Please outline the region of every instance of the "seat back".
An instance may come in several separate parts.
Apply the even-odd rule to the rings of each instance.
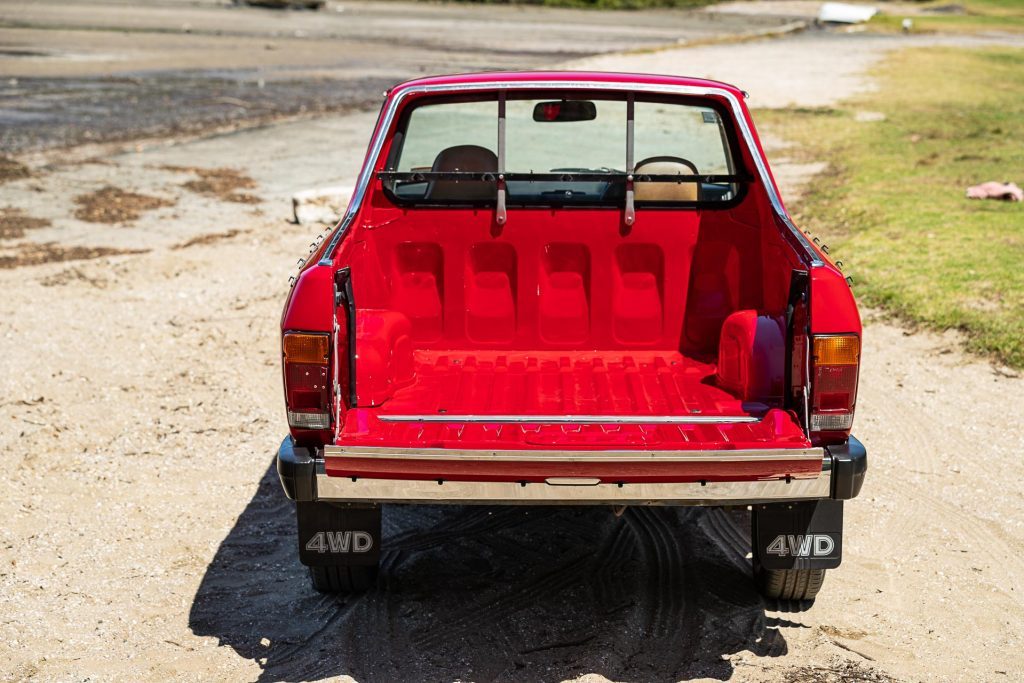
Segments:
[[[460,145],[447,148],[438,153],[431,167],[431,172],[496,172],[498,164],[496,154],[488,149],[475,145]],[[430,182],[425,198],[435,200],[484,201],[496,199],[496,186],[495,182],[475,181],[437,180]]]
[[[634,197],[636,201],[690,202],[697,201],[699,196],[699,188],[697,182],[649,182],[637,181],[634,186]],[[634,171],[634,175],[697,175],[697,170],[693,162],[677,157],[663,156],[647,158],[637,164]]]

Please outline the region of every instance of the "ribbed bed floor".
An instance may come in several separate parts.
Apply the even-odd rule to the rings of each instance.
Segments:
[[[396,391],[394,396],[381,407],[377,414],[458,415],[560,415],[760,416],[768,409],[762,404],[743,404],[730,394],[714,385],[715,366],[687,358],[676,352],[658,351],[625,353],[614,351],[586,352],[521,352],[499,351],[490,352],[416,351],[416,382]]]
[[[414,384],[401,388],[380,407],[349,410],[338,444],[408,448],[412,443],[424,448],[478,449],[551,448],[562,450],[589,449],[727,449],[800,448],[809,446],[802,431],[789,412],[759,404],[745,404],[713,384],[715,367],[672,352],[486,352],[420,351],[416,353],[416,378]],[[528,420],[524,416],[594,416],[562,422],[546,419]]]

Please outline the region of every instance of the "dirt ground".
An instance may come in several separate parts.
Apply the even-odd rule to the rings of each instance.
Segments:
[[[320,12],[267,10],[216,0],[34,0],[0,0],[0,125],[0,144],[5,150],[21,152],[85,143],[124,140],[144,132],[152,136],[204,132],[290,117],[371,108],[379,104],[381,91],[395,83],[418,75],[492,69],[538,68],[575,56],[668,45],[776,29],[793,23],[788,13],[744,15],[686,11],[655,11],[630,14],[627,22],[616,13],[570,11],[543,7],[395,2],[331,2]]]
[[[278,362],[278,321],[287,280],[319,229],[288,223],[290,193],[311,186],[352,183],[375,115],[358,113],[303,120],[198,139],[152,140],[125,150],[107,145],[18,156],[30,175],[0,183],[0,205],[24,234],[0,242],[0,350],[0,519],[0,678],[12,680],[317,680],[350,676],[360,681],[438,680],[667,681],[696,678],[748,681],[1020,680],[1024,675],[1024,473],[1011,464],[1024,448],[1024,382],[1013,373],[962,354],[954,336],[915,332],[868,316],[856,432],[869,448],[872,466],[862,496],[846,506],[845,558],[812,608],[762,601],[751,587],[744,515],[702,510],[633,508],[617,519],[608,509],[392,508],[386,511],[384,573],[377,589],[360,598],[336,599],[312,593],[293,550],[294,517],[272,470],[272,456],[285,431]],[[754,107],[829,103],[869,84],[863,70],[912,39],[810,35],[764,42],[601,58],[603,68],[687,71],[729,78],[750,89]],[[136,216],[103,223],[77,220],[78,200],[111,186]],[[772,140],[770,155],[791,198],[816,168],[788,165],[784,141]],[[230,192],[198,192],[188,184],[203,179],[208,178],[234,178],[258,203],[231,201]]]

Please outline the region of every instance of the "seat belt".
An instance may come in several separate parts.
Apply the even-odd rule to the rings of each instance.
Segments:
[[[506,105],[506,93],[503,89],[498,92],[498,131],[497,154],[497,195],[495,220],[498,225],[503,225],[507,222],[506,201],[506,187],[504,174],[505,169]]]
[[[626,182],[624,224],[631,227],[635,221],[634,187],[634,93],[628,93],[627,100],[626,153],[626,169],[627,173]]]

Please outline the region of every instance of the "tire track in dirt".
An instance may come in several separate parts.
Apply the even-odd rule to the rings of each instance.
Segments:
[[[882,477],[872,481],[872,488],[899,496],[905,501],[898,513],[889,518],[887,537],[891,539],[919,538],[921,525],[921,505],[927,507],[932,513],[927,521],[931,527],[953,526],[946,534],[948,540],[967,539],[974,550],[988,559],[991,566],[1003,575],[1005,580],[1012,583],[1015,576],[1024,576],[1024,543],[1006,533],[992,522],[966,510],[957,498],[940,497],[934,493],[933,479],[947,474],[948,468],[937,466],[939,452],[956,453],[968,453],[976,445],[969,442],[965,435],[943,429],[938,418],[923,416],[917,419],[902,421],[912,442],[920,445],[916,448],[910,449],[900,466],[927,477],[923,482],[917,477],[902,478],[897,481]],[[897,420],[906,409],[894,400],[893,406]],[[1024,606],[1024,594],[1009,594],[1019,604]],[[946,484],[951,490],[956,485]],[[941,434],[941,443],[935,438]]]
[[[664,510],[648,507],[635,507],[628,510],[625,516],[633,531],[641,541],[639,545],[645,557],[645,567],[648,579],[644,596],[648,608],[644,610],[647,619],[646,630],[648,635],[655,638],[663,638],[673,631],[673,626],[684,620],[683,587],[686,581],[681,551],[678,538],[668,529],[662,517]]]
[[[763,606],[749,582],[749,572],[735,562],[735,529],[709,533],[712,524],[701,509],[631,508],[617,518],[606,508],[504,509],[488,515],[488,508],[393,508],[385,509],[385,538],[412,541],[399,550],[387,552],[378,586],[365,594],[337,600],[320,596],[300,600],[290,609],[307,625],[303,635],[273,646],[262,678],[311,679],[346,673],[366,682],[416,679],[545,680],[574,677],[581,667],[616,678],[671,680],[710,672],[725,678],[732,669],[720,656],[745,649],[775,653],[786,648],[765,649],[774,636],[767,626]],[[431,543],[415,543],[426,536]]]
[[[414,551],[432,547],[454,537],[466,538],[517,526],[524,514],[529,515],[538,520],[550,515],[552,511],[541,508],[534,510],[512,507],[478,508],[466,506],[450,524],[447,519],[442,527],[436,526],[425,532],[415,528],[387,539],[387,547],[402,551]]]
[[[357,603],[351,599],[340,605],[336,596],[321,596],[317,604],[313,605],[308,613],[312,622],[320,625],[297,642],[285,644],[276,648],[274,652],[274,669],[278,670],[284,668],[291,670],[300,668],[313,679],[330,667],[317,666],[317,662],[321,659],[317,654],[329,637],[340,630],[343,623]]]
[[[485,681],[516,669],[516,652],[543,659],[546,648],[523,640],[523,630],[529,635],[534,629],[523,629],[519,615],[549,601],[558,604],[560,593],[573,586],[583,584],[591,568],[591,553],[583,550],[594,539],[577,537],[578,529],[601,529],[599,524],[574,525],[573,515],[554,520],[555,532],[570,533],[571,545],[581,550],[554,559],[550,552],[523,552],[523,547],[500,535],[503,530],[529,538],[545,527],[555,510],[506,508],[489,515],[488,508],[468,508],[458,511],[448,507],[432,518],[433,529],[416,531],[418,521],[403,512],[401,521],[413,525],[399,533],[396,538],[428,536],[432,543],[414,543],[403,548],[402,559],[390,566],[394,576],[386,580],[386,591],[365,596],[361,601],[367,603],[357,629],[361,635],[345,648],[354,652],[367,633],[386,634],[388,646],[382,651],[428,653],[429,666],[441,666],[438,661],[457,644],[462,652],[490,652],[483,662],[469,656]],[[478,569],[477,581],[451,580],[436,576],[438,555],[449,558],[447,565],[464,564]],[[347,670],[374,672],[391,669],[398,677],[402,663],[380,662],[376,649]],[[505,585],[501,580],[503,566],[511,565],[518,578]],[[415,603],[428,603],[432,618],[425,621],[416,611]],[[385,627],[379,617],[387,609],[393,617]],[[409,591],[409,578],[426,583]],[[367,680],[387,680],[388,676],[369,674]],[[578,641],[589,641],[593,636],[585,633]],[[440,621],[446,628],[436,628]]]
[[[751,551],[750,520],[748,511],[744,510],[740,513],[745,517],[745,526],[741,528],[734,516],[741,511],[732,511],[721,508],[709,508],[701,518],[701,528],[711,541],[720,549],[726,557],[740,568],[746,572],[751,572],[751,564],[748,557]]]
[[[707,522],[703,527],[712,541],[716,543],[730,561],[742,570],[748,581],[753,582],[752,564],[749,557],[752,545],[750,511],[744,510],[717,508],[709,508],[703,519]],[[779,657],[785,655],[789,649],[786,641],[777,628],[766,628],[767,623],[763,621],[764,634],[759,655],[769,657]],[[790,600],[767,600],[757,595],[758,599],[764,601],[766,612],[793,613],[801,613],[807,611],[813,603]],[[717,598],[741,607],[749,601],[750,596],[739,589],[735,581],[719,583]]]
[[[635,539],[628,531],[628,527],[623,519],[622,523],[616,524],[611,534],[605,538],[601,548],[596,555],[592,570],[592,578],[596,598],[599,604],[607,606],[606,613],[610,614],[624,608],[635,604],[622,577],[624,566],[632,560],[636,545]]]
[[[992,522],[969,515],[958,506],[923,490],[917,485],[911,484],[900,490],[914,502],[916,512],[920,513],[922,505],[933,513],[930,519],[931,526],[952,527],[946,533],[948,540],[955,543],[957,539],[966,539],[971,554],[979,554],[988,560],[989,570],[1000,574],[1001,580],[993,582],[1002,586],[1014,586],[1017,577],[1024,575],[1024,544],[992,528]],[[1000,590],[1004,595],[1024,609],[1024,592]],[[961,547],[962,552],[967,552],[966,548]]]
[[[434,629],[420,632],[413,637],[413,644],[422,649],[428,649],[439,646],[445,639],[462,637],[489,622],[499,622],[514,613],[528,608],[536,601],[542,601],[578,581],[581,576],[585,574],[592,557],[589,553],[584,555],[578,555],[550,572],[545,573],[518,586],[510,592],[495,600],[480,604],[471,604],[453,615],[457,620],[457,626],[441,631]]]

